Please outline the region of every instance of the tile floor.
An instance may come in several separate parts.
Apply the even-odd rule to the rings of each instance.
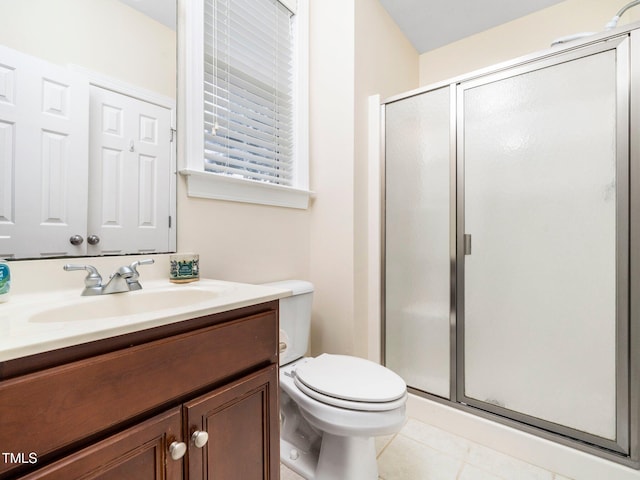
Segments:
[[[400,432],[395,435],[376,439],[380,480],[571,480],[566,477],[519,460],[416,420],[410,418]],[[303,480],[300,476],[281,465],[281,480]]]

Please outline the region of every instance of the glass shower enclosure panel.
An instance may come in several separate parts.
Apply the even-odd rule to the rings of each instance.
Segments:
[[[450,134],[451,102],[450,88],[446,87],[385,105],[385,253],[384,264],[385,290],[384,294],[385,364],[404,378],[407,384],[411,387],[446,398],[450,398],[450,236]]]
[[[463,314],[461,322],[463,347],[458,362],[463,382],[462,402],[555,431],[580,432],[614,442],[625,436],[618,422],[626,406],[616,393],[625,391],[624,374],[617,344],[626,319],[628,227],[628,153],[628,112],[623,85],[626,77],[624,43],[615,48],[603,46],[584,52],[463,83],[458,93],[458,169],[465,171],[459,182],[459,201],[464,204],[463,229],[458,235],[459,258],[464,258]]]

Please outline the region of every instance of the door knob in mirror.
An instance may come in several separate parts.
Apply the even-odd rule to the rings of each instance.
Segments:
[[[71,236],[69,240],[71,244],[77,246],[82,244],[84,240],[82,236],[77,234],[72,236]]]

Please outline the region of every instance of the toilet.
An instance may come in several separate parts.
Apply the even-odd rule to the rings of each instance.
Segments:
[[[304,281],[293,280],[269,284],[293,291],[292,297],[280,299],[280,367],[279,371],[280,391],[280,450],[281,462],[307,480],[378,480],[378,474],[374,437],[398,432],[405,422],[405,408],[407,397],[406,383],[397,374],[379,364],[354,356],[323,354],[314,358],[304,356],[308,348],[313,290],[313,284]]]

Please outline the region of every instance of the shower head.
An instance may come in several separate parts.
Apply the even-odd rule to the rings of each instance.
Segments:
[[[607,31],[614,29],[616,27],[621,16],[629,9],[640,4],[640,0],[633,0],[621,8],[611,20],[605,25],[604,30]],[[590,36],[595,34],[597,32],[583,32],[558,38],[552,42],[551,46],[554,46],[571,42],[583,38]]]
[[[640,0],[634,0],[622,7],[616,14],[605,26],[606,31],[610,30],[616,27],[619,20],[622,15],[629,9],[639,4],[640,4]]]

